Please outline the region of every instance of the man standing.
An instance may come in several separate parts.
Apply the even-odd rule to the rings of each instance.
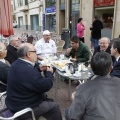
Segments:
[[[37,42],[35,45],[35,47],[37,52],[37,56],[38,60],[42,61],[44,59],[49,58],[49,55],[57,53],[56,52],[56,46],[55,42],[51,39],[50,32],[48,30],[44,30],[46,31],[43,31],[43,38],[38,41]]]
[[[112,46],[111,49],[111,55],[115,57],[116,61],[114,63],[113,68],[111,72],[111,76],[115,76],[120,78],[120,40],[119,39],[114,41]]]
[[[91,67],[93,71],[96,76],[94,79],[87,82],[83,84],[78,86],[74,95],[74,99],[70,107],[66,113],[69,116],[66,116],[67,120],[119,120],[120,118],[120,109],[119,102],[120,94],[117,92],[120,91],[120,79],[115,77],[111,77],[109,74],[112,68],[112,62],[111,57],[108,53],[104,52],[97,52],[92,58],[91,63]]]
[[[94,45],[94,49],[98,46],[98,42],[101,37],[101,29],[103,29],[103,24],[98,18],[98,16],[96,16],[95,15],[94,20],[91,27],[90,26],[90,30],[93,32],[91,32],[93,47]]]
[[[51,67],[41,66],[40,67],[38,66],[35,67],[35,63],[37,59],[36,51],[33,45],[29,43],[22,43],[18,49],[18,55],[19,59],[16,60],[12,65],[9,72],[8,77],[6,104],[6,105],[13,113],[23,109],[27,107],[31,107],[33,109],[36,119],[37,119],[41,116],[42,116],[48,120],[62,120],[61,113],[58,104],[55,103],[48,100],[45,95],[45,92],[47,92],[52,88],[53,84],[53,70]],[[42,70],[44,73],[44,78],[41,74]],[[24,117],[29,118],[30,116],[25,115]]]
[[[67,49],[66,53],[66,57],[70,57],[71,56],[72,57],[71,61],[76,62],[84,62],[88,61],[90,57],[90,53],[89,49],[83,42],[79,41],[79,40],[78,36],[75,35],[71,37],[70,41],[71,47]]]
[[[6,46],[2,43],[0,41],[0,92],[2,92],[6,91],[7,85],[7,80],[8,72],[10,68],[10,66],[9,62],[4,59],[6,57],[7,49],[6,51]]]
[[[17,48],[19,47],[20,43],[18,37],[15,35],[11,35],[9,39],[9,45],[7,47],[7,55],[5,59],[9,61],[10,65],[11,64],[16,60],[17,60],[18,56],[17,58]]]

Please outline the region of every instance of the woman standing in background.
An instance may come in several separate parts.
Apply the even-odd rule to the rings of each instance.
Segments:
[[[84,42],[84,33],[85,27],[82,22],[83,18],[79,18],[78,20],[77,27],[77,36],[79,37],[80,41]]]

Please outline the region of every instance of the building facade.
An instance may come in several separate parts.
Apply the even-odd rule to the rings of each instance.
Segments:
[[[98,15],[100,20],[102,21],[104,25],[104,29],[102,31],[102,36],[105,36],[110,38],[110,39],[118,37],[120,34],[119,30],[120,22],[120,18],[119,13],[120,15],[120,8],[119,10],[120,4],[120,0],[13,0],[14,8],[14,12],[16,16],[16,19],[18,23],[18,27],[25,29],[36,30],[42,31],[46,29],[50,30],[52,32],[56,32],[57,34],[61,34],[63,28],[67,28],[70,29],[70,34],[75,36],[76,32],[76,26],[78,18],[81,17],[83,18],[83,23],[86,27],[85,34],[85,39],[89,44],[90,40],[90,36],[91,32],[89,28],[93,21],[93,19],[94,15]]]
[[[20,28],[26,30],[30,30],[43,31],[42,18],[43,18],[42,15],[44,10],[43,6],[44,2],[41,0],[13,0],[14,12],[14,13],[16,16],[16,20],[18,24],[18,28]]]

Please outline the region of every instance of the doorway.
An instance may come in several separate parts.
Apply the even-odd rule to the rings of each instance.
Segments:
[[[31,30],[34,30],[39,31],[39,20],[38,15],[32,15],[30,16],[31,20]]]
[[[114,6],[110,6],[112,7],[107,7],[95,8],[95,15],[98,15],[100,19],[103,23],[104,28],[102,29],[101,33],[101,37],[108,37],[110,40],[112,37],[113,24],[114,20],[113,22],[114,18]]]

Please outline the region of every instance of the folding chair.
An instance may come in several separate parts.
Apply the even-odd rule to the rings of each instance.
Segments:
[[[0,115],[0,120],[14,120],[14,119],[19,117],[26,113],[31,112],[32,116],[32,120],[36,120],[35,117],[33,110],[30,108],[26,108],[22,110],[15,113],[13,116],[5,118],[6,117],[1,117]],[[12,113],[11,112],[11,114],[12,114]]]

